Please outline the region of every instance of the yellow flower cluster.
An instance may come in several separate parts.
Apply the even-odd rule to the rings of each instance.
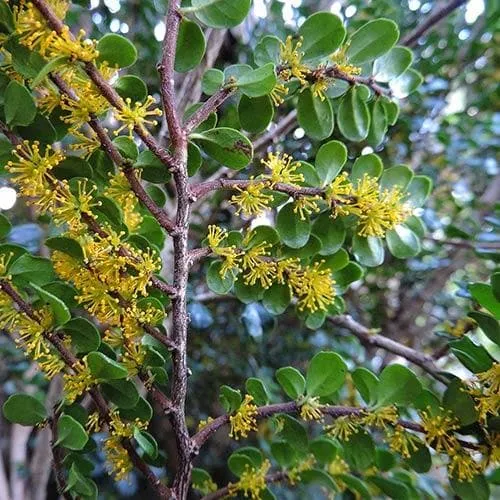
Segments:
[[[327,189],[326,198],[332,209],[332,216],[355,215],[358,219],[358,234],[365,237],[369,236],[384,237],[386,233],[405,221],[412,213],[412,207],[403,199],[407,196],[397,185],[389,189],[381,189],[376,179],[366,174],[353,185],[347,178],[347,174],[343,173],[335,179]]]
[[[323,421],[324,417],[322,411],[323,405],[319,403],[319,397],[307,397],[300,405],[300,416],[303,420],[308,421]]]
[[[235,414],[229,417],[231,429],[230,430],[229,436],[237,440],[241,437],[246,438],[250,432],[257,430],[257,422],[256,418],[257,414],[257,406],[253,402],[253,397],[247,394]]]
[[[339,439],[343,441],[348,441],[353,434],[357,433],[360,429],[360,425],[359,418],[351,415],[338,417],[334,420],[333,424],[325,427],[325,431],[331,436],[335,438]]]
[[[307,456],[307,457],[298,464],[291,468],[287,472],[288,480],[292,486],[301,480],[301,474],[304,472],[313,468],[316,462],[315,456],[311,454]]]
[[[477,381],[472,383],[468,391],[474,399],[480,420],[485,423],[489,415],[498,415],[500,412],[500,363],[496,362],[487,371],[476,374]]]
[[[72,366],[73,373],[71,374],[67,373],[63,375],[65,400],[67,404],[72,404],[86,391],[93,385],[96,383],[86,363],[86,357],[81,361],[79,361],[77,365]]]
[[[386,431],[388,425],[395,425],[398,420],[398,414],[396,406],[387,406],[372,410],[368,412],[360,419],[360,423],[369,426],[378,428]]]
[[[149,95],[144,103],[136,102],[132,105],[132,101],[130,98],[126,98],[122,109],[114,111],[115,118],[123,124],[113,133],[117,136],[123,129],[128,129],[129,135],[132,139],[134,126],[142,127],[149,125],[156,126],[158,122],[150,117],[157,117],[162,115],[162,111],[157,108],[151,110],[147,109],[156,104],[155,99]]]
[[[219,273],[223,279],[229,271],[235,275],[241,270],[245,284],[252,286],[258,284],[267,290],[273,283],[287,284],[293,294],[297,297],[299,311],[306,309],[312,313],[319,310],[326,311],[335,298],[334,281],[328,268],[323,268],[323,261],[308,265],[301,265],[299,260],[291,258],[283,259],[277,259],[270,256],[271,245],[264,241],[250,248],[244,250],[231,246],[222,246],[228,232],[214,226],[209,226],[208,243],[212,252],[224,261]],[[252,233],[248,233],[243,241],[243,245],[250,245]]]
[[[229,496],[236,496],[238,492],[242,492],[244,496],[249,498],[252,500],[257,500],[261,499],[261,492],[266,489],[266,476],[271,466],[270,461],[266,459],[262,463],[259,468],[252,467],[247,464],[243,473],[242,473],[238,482],[229,485]]]
[[[138,420],[133,423],[127,422],[123,422],[117,412],[113,411],[110,414],[110,421],[108,424],[108,429],[109,435],[106,439],[103,446],[109,466],[117,481],[125,479],[129,473],[133,470],[133,464],[126,449],[123,445],[123,440],[132,438],[134,434],[134,427],[141,429],[145,429],[147,424]]]
[[[389,446],[392,450],[401,454],[405,458],[410,458],[411,455],[419,449],[419,447],[423,444],[419,438],[413,434],[408,432],[400,425],[396,425],[393,430],[389,435],[388,440]]]
[[[288,36],[285,43],[281,42],[280,49],[280,65],[281,69],[279,73],[280,79],[286,82],[293,77],[297,78],[302,85],[307,84],[306,76],[310,71],[308,67],[301,62],[304,54],[300,51],[303,41],[301,37],[295,44],[292,37],[293,36]]]
[[[451,456],[460,446],[454,433],[459,427],[458,421],[448,413],[444,412],[434,415],[429,411],[422,411],[420,415],[422,422],[422,426],[426,432],[425,439],[427,444],[432,447],[438,452],[443,452]]]
[[[111,176],[110,175],[109,185],[104,192],[104,195],[112,199],[121,207],[123,214],[124,222],[128,229],[132,232],[140,225],[143,219],[138,210],[139,206],[137,198],[131,189],[128,181],[123,171],[116,174]],[[140,171],[135,171],[139,174],[140,174]]]
[[[359,75],[361,72],[361,68],[353,65],[349,63],[346,53],[348,48],[348,44],[346,44],[329,57],[334,64],[335,68],[342,72],[348,76],[351,77]]]

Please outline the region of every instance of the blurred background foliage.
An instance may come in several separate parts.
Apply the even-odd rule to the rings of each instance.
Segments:
[[[498,162],[500,122],[499,68],[500,12],[497,1],[469,0],[414,44],[415,66],[426,78],[421,90],[403,101],[399,120],[376,151],[387,166],[404,163],[433,179],[435,188],[423,214],[428,230],[422,253],[409,261],[399,261],[387,255],[385,265],[368,272],[363,281],[354,285],[346,296],[346,311],[365,325],[380,329],[383,334],[435,356],[442,367],[456,362],[444,352],[442,335],[471,309],[467,284],[476,281],[487,281],[500,256],[500,172]],[[193,430],[201,419],[221,413],[217,390],[223,383],[239,388],[249,376],[260,376],[272,389],[274,369],[290,364],[300,367],[320,349],[336,350],[353,366],[365,366],[376,371],[392,359],[385,353],[361,346],[356,338],[328,323],[316,331],[308,330],[292,311],[276,319],[257,303],[243,304],[231,298],[213,296],[204,285],[205,267],[195,269],[190,288],[190,398],[188,404]],[[329,10],[342,17],[350,30],[373,17],[386,17],[398,22],[403,40],[423,19],[446,2],[417,0],[255,0],[252,13],[242,26],[227,32],[208,33],[208,63],[220,68],[229,64],[251,62],[258,37],[271,33],[283,38],[296,29],[313,11]],[[132,39],[141,56],[132,71],[147,82],[151,94],[158,94],[156,64],[164,31],[165,0],[82,0],[74,2],[67,24],[84,29],[95,39],[112,30]],[[51,479],[47,491],[29,491],[30,477],[39,472],[34,457],[38,445],[25,434],[13,433],[0,419],[0,450],[10,457],[25,498],[57,498]],[[6,178],[0,177],[0,209],[7,211],[15,225],[8,238],[32,252],[46,252],[39,243],[51,229],[19,200],[12,206],[14,193]],[[6,336],[0,336],[0,399],[29,386],[45,387],[42,379]],[[240,224],[221,196],[196,207],[198,224],[193,226],[193,245],[199,244],[210,222],[236,227]],[[209,444],[199,466],[208,468],[219,485],[229,482],[224,461],[236,444],[221,432]],[[144,498],[138,476],[116,485],[104,473],[101,456],[96,452],[96,475],[102,498]],[[286,128],[275,147],[303,160],[313,157],[319,145],[306,138],[298,125]],[[199,100],[200,88],[195,81],[197,76],[180,75],[181,106]],[[432,472],[420,478],[445,498],[450,496],[439,484],[444,478]],[[154,433],[164,438],[161,444],[168,455],[173,438],[162,420]],[[237,119],[235,102],[229,101],[218,120],[230,123]],[[362,143],[347,143],[351,159],[373,150]],[[276,491],[278,498],[303,498],[307,494],[298,490],[294,492]],[[198,175],[208,178],[214,167],[207,163]],[[291,110],[282,105],[275,122]],[[321,498],[319,492],[307,492],[308,497]]]

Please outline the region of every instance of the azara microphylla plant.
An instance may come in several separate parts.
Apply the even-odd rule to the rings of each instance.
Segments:
[[[452,489],[461,498],[489,498],[488,476],[500,462],[500,368],[497,360],[466,336],[478,326],[498,346],[498,272],[491,285],[478,284],[470,290],[479,305],[461,328],[449,327],[449,349],[473,374],[465,379],[439,370],[432,357],[369,330],[346,315],[343,295],[352,283],[363,279],[364,269],[385,265],[386,250],[398,260],[418,256],[425,233],[420,210],[431,190],[431,180],[404,165],[384,165],[375,152],[353,158],[346,145],[362,142],[377,148],[398,118],[400,101],[418,88],[423,78],[412,66],[412,51],[399,43],[399,27],[388,18],[370,19],[355,30],[347,29],[339,17],[329,12],[316,12],[285,38],[265,34],[253,48],[253,61],[205,71],[201,79],[205,99],[181,110],[176,99],[175,79],[198,67],[206,52],[205,29],[227,29],[241,24],[251,9],[251,0],[170,0],[167,6],[162,54],[157,66],[161,95],[149,95],[146,84],[129,70],[140,56],[131,41],[113,32],[95,41],[64,23],[71,5],[65,0],[0,0],[0,145],[4,167],[23,199],[50,228],[45,256],[33,255],[11,242],[0,245],[0,324],[48,380],[61,376],[64,390],[56,404],[47,408],[36,394],[11,394],[2,409],[10,423],[51,428],[54,476],[63,498],[94,499],[99,495],[89,458],[98,445],[105,455],[109,474],[119,482],[138,470],[157,499],[245,497],[256,499],[276,498],[272,487],[304,488],[313,483],[330,498],[344,493],[345,498],[424,498],[417,479],[435,465],[446,469]],[[234,296],[243,303],[260,302],[277,320],[288,308],[313,330],[327,323],[347,329],[367,345],[375,345],[399,357],[404,364],[389,364],[377,374],[347,362],[336,352],[321,350],[300,370],[290,365],[277,370],[273,389],[256,376],[247,380],[244,390],[221,386],[219,412],[196,424],[189,418],[190,330],[187,297],[191,270],[205,267],[207,288],[216,294]],[[235,448],[226,463],[234,478],[229,484],[216,484],[209,471],[196,467],[206,442],[222,427]],[[295,121],[316,146],[307,160],[280,144],[280,134]],[[197,206],[216,195],[221,200],[201,237],[194,229]],[[153,418],[172,428],[175,454],[166,455],[149,429]],[[216,215],[221,206],[243,222],[231,225]],[[0,237],[6,237],[10,223],[0,214]],[[237,110],[237,118],[224,115],[228,105]],[[442,392],[427,388],[433,378]],[[167,133],[156,134],[163,120]]]

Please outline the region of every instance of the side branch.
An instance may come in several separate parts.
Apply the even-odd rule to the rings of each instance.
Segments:
[[[358,338],[364,346],[373,346],[378,347],[404,358],[421,368],[435,379],[445,384],[449,382],[446,376],[442,375],[439,369],[435,364],[432,357],[412,349],[384,336],[376,334],[372,330],[357,322],[349,315],[330,316],[328,319],[332,324],[346,328]]]
[[[401,44],[411,48],[417,43],[418,39],[432,27],[440,22],[448,15],[456,9],[466,3],[467,0],[452,0],[432,14],[421,24],[408,34],[401,40]]]

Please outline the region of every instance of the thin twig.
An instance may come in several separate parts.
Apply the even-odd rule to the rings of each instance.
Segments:
[[[453,0],[445,4],[433,13],[421,24],[417,26],[414,30],[409,33],[401,40],[401,44],[408,47],[412,47],[417,44],[418,39],[432,27],[440,22],[453,11],[459,7],[465,4],[467,0]]]

